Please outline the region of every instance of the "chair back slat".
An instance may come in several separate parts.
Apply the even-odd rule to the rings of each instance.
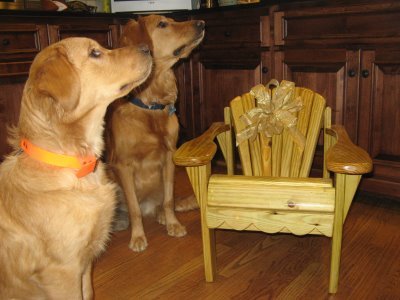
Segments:
[[[280,169],[281,164],[282,154],[283,140],[283,136],[281,135],[274,135],[272,138],[272,176],[277,177],[281,176],[280,175],[281,167]]]
[[[295,87],[295,96],[302,97],[303,107],[297,115],[297,128],[306,138],[305,146],[302,150],[294,141],[288,130],[286,128],[282,134],[273,136],[271,140],[271,166],[270,175],[277,177],[308,177],[310,172],[312,163],[322,124],[326,101],[322,96],[308,89],[305,88]],[[238,146],[238,150],[244,175],[249,176],[267,175],[263,173],[263,154],[260,133],[255,141],[244,141]],[[245,128],[245,124],[240,120],[240,116],[249,110],[255,107],[255,98],[248,93],[232,100],[230,104],[232,115],[232,123],[236,134]]]
[[[258,176],[262,175],[261,152],[261,143],[260,138],[258,135],[257,137],[253,142],[249,142],[249,147],[251,159],[251,164],[253,175],[254,176]],[[242,94],[242,99],[243,107],[245,112],[250,110],[256,106],[254,97],[253,97],[248,93],[243,95]]]
[[[303,156],[302,164],[300,170],[299,177],[308,177],[310,173],[313,158],[315,153],[316,147],[321,130],[326,103],[325,98],[315,92],[312,103],[312,112],[310,116],[309,121],[308,129],[306,139],[306,143]]]
[[[306,138],[309,125],[310,117],[312,110],[312,103],[314,99],[314,92],[308,89],[296,88],[295,93],[295,97],[301,96],[303,104],[303,108],[297,115],[298,119],[297,123],[297,127],[301,134],[303,134]],[[293,151],[291,167],[289,177],[299,177],[300,169],[301,167],[304,150],[302,150],[296,146]]]
[[[250,154],[250,143],[247,139],[238,145],[238,150],[242,168],[243,175],[249,176],[253,176],[252,165],[252,158]],[[230,104],[232,116],[232,122],[234,129],[235,134],[236,134],[245,128],[245,124],[240,120],[240,116],[245,113],[242,101],[242,97],[238,96],[231,101]]]
[[[280,177],[289,177],[291,165],[292,161],[291,161],[293,150],[293,141],[288,131],[288,130],[285,129],[282,134],[282,149],[280,171]]]

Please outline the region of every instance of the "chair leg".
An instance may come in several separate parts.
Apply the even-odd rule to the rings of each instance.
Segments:
[[[202,236],[203,250],[203,254],[205,273],[205,278],[207,282],[213,282],[215,278],[216,270],[216,260],[215,237],[215,231],[216,230],[207,228],[206,223],[205,225],[202,221]]]
[[[331,263],[330,272],[329,289],[329,293],[333,294],[337,292],[338,287],[340,262],[341,250],[342,238],[343,226],[344,208],[345,194],[345,190],[346,174],[336,174],[336,197],[335,212],[333,228],[332,242]]]
[[[215,240],[215,236],[214,229],[208,228],[207,223],[206,217],[207,201],[207,193],[208,182],[211,172],[211,164],[195,167],[187,167],[186,169],[191,182],[198,201],[200,208],[201,225],[202,233],[203,253],[205,273],[206,282],[210,282],[214,281],[215,276],[216,272],[216,259]]]
[[[337,292],[338,286],[339,277],[340,261],[341,251],[342,235],[341,228],[339,234],[339,229],[336,233],[336,236],[332,238],[332,244],[331,261],[330,274],[329,289],[329,293],[334,294]]]

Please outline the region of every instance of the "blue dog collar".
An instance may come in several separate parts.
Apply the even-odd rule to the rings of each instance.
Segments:
[[[148,105],[144,104],[139,98],[131,97],[129,97],[128,100],[133,104],[141,108],[151,110],[164,110],[167,105],[168,107],[168,113],[170,116],[175,113],[176,109],[174,105],[174,104],[165,105],[157,103],[152,103],[154,104]]]

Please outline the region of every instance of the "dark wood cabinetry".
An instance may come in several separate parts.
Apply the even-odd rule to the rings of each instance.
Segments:
[[[400,143],[398,139],[400,135],[399,117],[400,113],[399,65],[400,57],[400,4],[386,1],[379,5],[374,4],[338,6],[280,11],[274,12],[275,76],[279,79],[287,79],[295,81],[297,85],[310,87],[325,96],[334,113],[334,122],[345,125],[351,139],[370,153],[374,163],[374,171],[362,181],[362,188],[367,191],[376,192],[396,197],[400,197]]]
[[[16,124],[18,120],[20,107],[20,101],[23,89],[28,76],[30,66],[33,59],[40,50],[48,45],[47,32],[46,26],[32,23],[26,24],[15,24],[9,23],[0,25],[0,155],[2,156],[11,150],[6,141],[8,134],[8,127]]]
[[[198,54],[194,59],[194,70],[199,74],[196,83],[198,87],[198,98],[194,99],[193,108],[198,112],[195,116],[195,134],[197,135],[206,130],[213,122],[223,120],[223,108],[228,105],[230,100],[248,90],[255,85],[262,82],[263,76],[270,71],[269,34],[269,22],[268,9],[244,9],[239,11],[217,11],[213,13],[197,14],[194,18],[203,19],[206,23],[206,35]]]
[[[366,190],[375,191],[381,191],[387,194],[400,196],[400,81],[400,43],[397,49],[377,49],[374,51],[361,51],[361,66],[359,76],[361,78],[360,87],[360,97],[358,119],[358,144],[368,150],[374,162],[374,169],[373,174],[362,187]]]
[[[322,94],[326,97],[329,106],[333,108],[332,121],[343,124],[344,120],[344,108],[346,96],[344,81],[348,67],[347,62],[348,58],[352,56],[351,50],[350,53],[344,49],[303,49],[292,49],[276,51],[274,56],[275,70],[275,77],[279,80],[286,79],[294,82],[299,86],[308,87]],[[349,134],[352,135],[351,131]]]
[[[388,0],[377,1],[367,0],[340,1],[314,0],[280,1],[276,0],[258,4],[196,11],[173,13],[172,17],[179,20],[192,19],[202,19],[206,21],[206,37],[200,47],[193,52],[191,57],[178,63],[175,68],[179,91],[177,106],[180,123],[182,141],[198,136],[213,122],[223,120],[223,109],[234,96],[247,92],[254,85],[268,82],[271,78],[292,80],[299,86],[309,87],[325,96],[333,111],[334,122],[345,125],[352,140],[368,151],[374,160],[374,171],[362,181],[361,189],[400,198],[400,101],[400,2]],[[20,99],[31,61],[42,48],[61,39],[71,36],[86,36],[95,39],[108,48],[115,48],[123,24],[132,16],[104,14],[90,16],[86,15],[55,14],[39,16],[19,15],[2,17],[0,12],[0,156],[10,151],[5,144],[6,126],[17,123]]]

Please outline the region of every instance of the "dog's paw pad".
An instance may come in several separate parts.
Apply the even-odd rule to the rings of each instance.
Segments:
[[[129,248],[135,252],[139,252],[144,251],[147,247],[148,244],[146,238],[144,237],[138,237],[136,238],[132,238],[129,244]]]
[[[177,223],[173,224],[167,225],[167,229],[168,235],[176,237],[181,237],[186,235],[187,233],[185,226],[182,225],[178,223],[176,224]]]

